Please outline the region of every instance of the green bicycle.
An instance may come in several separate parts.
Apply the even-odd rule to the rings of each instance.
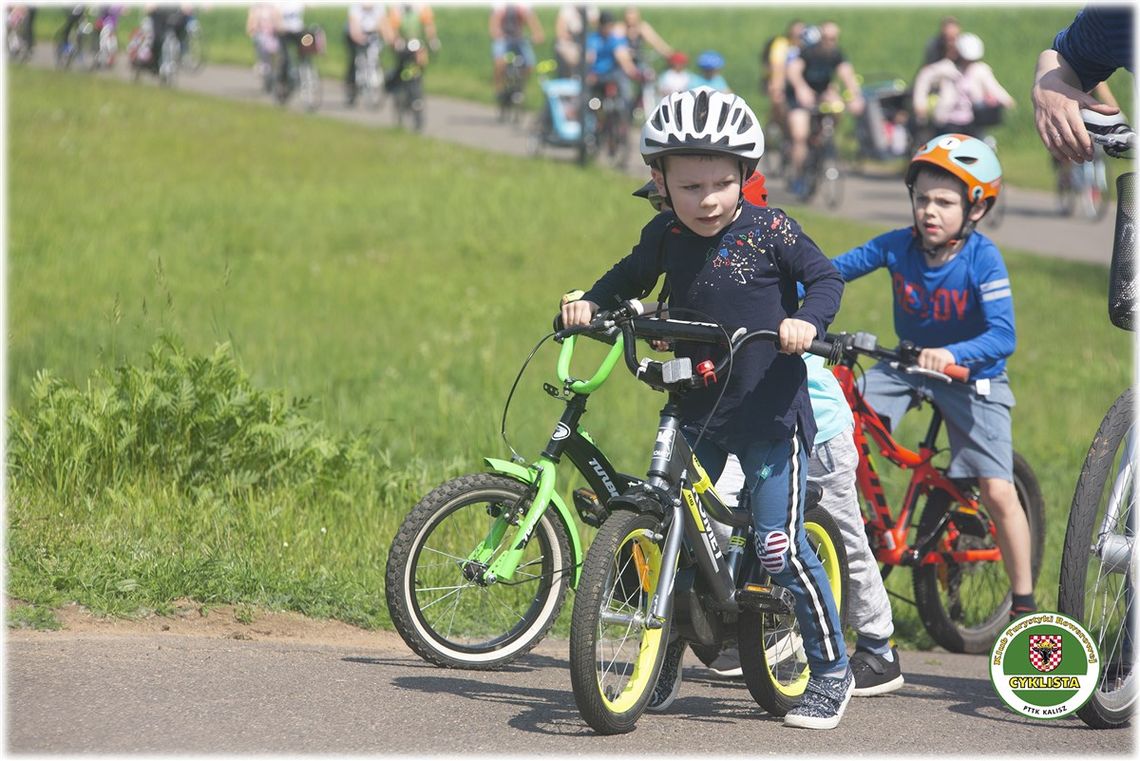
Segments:
[[[423,659],[438,666],[484,670],[499,668],[531,650],[545,635],[562,609],[568,587],[577,587],[584,549],[575,522],[556,485],[556,465],[564,455],[579,470],[589,487],[574,492],[574,505],[583,523],[596,527],[606,518],[608,502],[640,479],[618,472],[580,424],[589,396],[605,382],[622,353],[622,339],[614,332],[597,336],[612,346],[588,381],[576,379],[569,372],[577,337],[563,340],[556,368],[562,389],[544,383],[547,393],[566,402],[565,408],[542,454],[532,463],[484,458],[491,471],[456,477],[430,491],[405,518],[391,545],[386,570],[386,598],[391,619],[406,644]]]
[[[782,716],[797,703],[807,686],[808,666],[790,592],[774,583],[760,564],[752,535],[752,515],[747,506],[729,509],[720,498],[681,432],[679,401],[686,391],[718,381],[738,347],[752,339],[777,340],[777,333],[762,330],[731,337],[720,325],[640,316],[641,304],[633,300],[611,312],[600,312],[589,325],[560,331],[561,335],[620,329],[625,362],[633,374],[652,388],[667,392],[646,481],[632,484],[607,504],[610,514],[589,548],[575,602],[570,633],[570,672],[576,704],[585,721],[601,735],[630,732],[651,701],[672,629],[685,641],[712,653],[733,639],[737,640],[745,682],[755,701],[771,715]],[[842,621],[847,582],[846,555],[839,530],[831,516],[817,506],[820,492],[809,489],[803,525],[810,544],[822,563]],[[720,344],[728,349],[719,363],[703,362],[694,369],[688,357],[662,362],[636,358],[635,338]],[[733,526],[732,536],[722,551],[709,517]]]

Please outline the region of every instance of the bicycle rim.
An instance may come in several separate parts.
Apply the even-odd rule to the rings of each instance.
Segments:
[[[659,524],[656,518],[642,514],[619,512],[608,519],[596,536],[589,552],[576,599],[571,630],[571,674],[576,703],[587,723],[603,735],[631,731],[652,695],[664,653],[669,627],[650,628],[647,624],[662,570]]]
[[[948,561],[916,568],[913,579],[917,606],[925,627],[937,643],[952,652],[969,653],[987,652],[996,636],[1007,623],[1012,600],[1004,564],[999,558],[995,561],[962,562]],[[1035,581],[1040,566],[1044,531],[1043,507],[1036,479],[1027,463],[1015,452],[1014,459],[1014,486],[1029,525],[1032,576]],[[934,549],[943,552],[993,549],[997,547],[994,524],[980,509],[976,518],[964,511],[951,519]],[[930,495],[919,520],[918,537],[930,536],[944,512],[959,509],[945,492],[938,491]]]
[[[1117,400],[1104,419],[1083,466],[1073,500],[1063,548],[1058,610],[1082,622],[1096,643],[1103,664],[1101,678],[1095,694],[1077,714],[1090,726],[1104,728],[1122,725],[1134,712],[1138,690],[1137,680],[1133,672],[1135,631],[1134,606],[1138,568],[1134,545],[1136,525],[1135,502],[1136,481],[1140,465],[1136,454],[1135,428],[1131,422],[1132,400],[1130,390]]]
[[[480,566],[467,562],[474,548],[490,534],[496,513],[530,509],[527,486],[504,477],[479,475],[458,478],[434,490],[411,512],[392,545],[387,576],[388,605],[393,621],[409,646],[421,656],[439,665],[490,668],[501,665],[524,653],[540,640],[559,613],[569,581],[569,543],[561,524],[549,514],[543,516],[528,543],[513,579],[483,585],[475,575]],[[506,525],[486,566],[504,552],[515,533],[515,525]]]
[[[748,631],[754,631],[754,620],[759,618],[759,641],[746,656],[741,648],[745,679],[754,698],[763,709],[773,715],[783,715],[798,702],[806,687],[810,673],[799,624],[793,611],[786,614],[769,614],[749,613],[741,615],[739,639],[742,643],[750,641]],[[837,610],[842,611],[845,588],[844,576],[846,561],[839,530],[829,515],[813,509],[805,518],[804,528],[807,541],[823,566]]]

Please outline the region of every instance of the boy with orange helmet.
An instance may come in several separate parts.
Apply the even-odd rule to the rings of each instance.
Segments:
[[[1013,302],[1009,276],[997,246],[974,228],[992,206],[1001,189],[1001,167],[995,154],[983,141],[961,134],[946,134],[933,138],[914,155],[906,176],[913,212],[914,226],[885,233],[833,260],[846,282],[885,266],[891,275],[896,335],[923,348],[918,358],[919,367],[940,372],[949,364],[965,365],[972,371],[970,384],[934,382],[878,364],[865,374],[865,399],[894,427],[912,402],[912,389],[923,389],[944,416],[952,452],[948,476],[977,479],[983,504],[997,524],[998,542],[1012,591],[1011,617],[1034,610],[1030,528],[1014,487],[1010,412],[1015,403],[1004,368],[1016,345]]]

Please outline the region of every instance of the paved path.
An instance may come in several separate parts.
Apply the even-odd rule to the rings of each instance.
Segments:
[[[758,709],[742,683],[715,679],[688,653],[680,695],[668,713],[645,715],[632,734],[605,738],[594,734],[579,717],[571,691],[565,641],[549,641],[511,667],[494,673],[443,670],[427,665],[405,649],[390,644],[334,646],[244,639],[191,637],[173,635],[117,636],[19,632],[9,639],[7,650],[7,749],[15,753],[375,753],[475,755],[623,757],[632,754],[799,755],[805,753],[844,757],[857,753],[963,757],[1132,754],[1135,744],[1131,730],[1094,731],[1076,719],[1037,721],[1018,717],[1001,704],[986,677],[986,658],[934,652],[903,652],[907,685],[892,695],[854,700],[836,731],[810,733],[788,729]]]
[[[1058,216],[1053,194],[1019,188],[1005,188],[1007,213],[1004,222],[996,229],[984,222],[982,230],[1001,246],[1078,261],[1109,263],[1115,215],[1115,205],[1099,223]],[[528,155],[527,127],[500,124],[491,106],[446,97],[427,96],[425,133],[429,136],[461,143],[472,147],[515,155]],[[909,225],[908,203],[905,188],[897,175],[876,176],[848,174],[841,206],[832,212],[815,202],[816,211],[887,227]],[[179,77],[178,89],[275,107],[268,96],[262,93],[251,67],[208,65],[198,74]],[[392,126],[396,123],[390,107],[377,112],[361,108],[345,108],[342,83],[336,79],[323,80],[324,103],[317,116],[377,126]],[[772,182],[769,191],[772,205],[789,203],[782,182]],[[547,149],[543,154],[555,160],[572,161],[575,153],[568,149]],[[648,178],[648,174],[635,151],[629,171],[632,176]],[[37,64],[50,65],[48,45],[36,46]],[[122,64],[114,75],[126,78],[128,73]],[[143,81],[154,87],[154,79],[150,76]],[[430,92],[430,71],[425,83]],[[1048,160],[1043,148],[1041,162]],[[300,110],[295,102],[289,107]]]

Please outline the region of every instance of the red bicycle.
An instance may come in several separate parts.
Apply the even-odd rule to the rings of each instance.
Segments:
[[[828,348],[827,355],[855,418],[854,440],[861,457],[856,476],[870,545],[881,565],[884,580],[896,565],[913,568],[914,601],[903,599],[915,605],[926,629],[935,642],[953,653],[986,653],[1008,620],[1012,597],[996,539],[996,526],[980,502],[976,479],[953,479],[931,461],[942,451],[936,444],[944,419],[935,405],[927,430],[916,451],[900,446],[875,410],[865,401],[855,377],[860,355],[886,362],[901,371],[947,382],[967,382],[969,369],[951,364],[944,374],[926,370],[916,364],[921,349],[906,341],[893,350],[880,347],[872,333],[859,333],[831,335],[817,345]],[[1032,577],[1036,581],[1041,561],[1045,527],[1044,505],[1038,481],[1026,460],[1015,451],[1013,455],[1013,479],[1019,501],[1026,513],[1030,529]],[[872,441],[881,456],[896,467],[913,472],[897,515],[889,504],[872,457]],[[915,407],[929,400],[920,388],[913,391]]]

